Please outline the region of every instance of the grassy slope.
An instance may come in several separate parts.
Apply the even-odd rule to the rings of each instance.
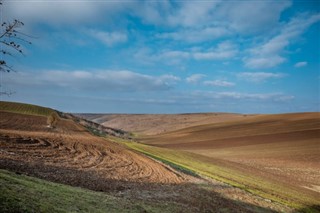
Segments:
[[[0,170],[0,206],[1,212],[82,212],[161,212],[182,212],[184,207],[180,207],[175,203],[165,203],[157,204],[156,202],[152,203],[145,203],[142,201],[130,200],[123,198],[119,198],[100,192],[96,192],[84,189],[50,182],[35,178],[17,174],[4,170]]]
[[[297,209],[304,209],[308,212],[310,206],[317,205],[318,201],[316,199],[305,196],[298,191],[279,184],[272,183],[258,177],[253,177],[235,170],[233,170],[227,167],[218,165],[206,160],[203,156],[187,152],[156,147],[143,144],[116,139],[118,141],[134,150],[141,152],[164,162],[168,162],[175,165],[183,170],[188,170],[192,173],[198,174],[224,182],[252,193],[271,200],[284,204]],[[310,209],[311,213],[312,209]]]
[[[32,115],[48,116],[52,113],[54,113],[56,112],[52,109],[44,107],[36,106],[36,105],[20,103],[10,102],[0,101],[0,111],[14,112],[16,113]]]

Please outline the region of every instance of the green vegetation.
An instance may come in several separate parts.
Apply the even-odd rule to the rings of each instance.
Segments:
[[[315,198],[309,197],[298,191],[281,184],[268,181],[260,177],[250,176],[240,171],[216,164],[203,156],[187,152],[156,147],[134,142],[130,142],[115,138],[108,138],[116,142],[124,144],[128,147],[168,164],[177,168],[181,171],[188,171],[187,173],[197,174],[211,178],[226,183],[235,187],[240,188],[251,193],[273,201],[278,202],[297,209],[304,209],[304,212],[313,211],[307,207],[317,204],[319,202]]]
[[[54,109],[47,108],[29,104],[20,103],[10,102],[0,101],[0,111],[12,112],[16,113],[32,115],[48,116],[56,111],[52,110]]]
[[[31,177],[20,175],[4,170],[0,170],[0,206],[1,212],[82,212],[142,212],[183,212],[183,206],[179,206],[175,203],[161,203],[152,202],[151,204],[143,202],[144,201],[116,197],[102,192],[96,192],[80,188],[50,182]]]

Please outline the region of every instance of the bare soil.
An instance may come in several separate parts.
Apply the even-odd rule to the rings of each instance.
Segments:
[[[217,165],[234,169],[245,173],[249,176],[254,176],[266,179],[286,186],[301,192],[301,195],[305,195],[316,199],[320,197],[320,129],[320,113],[297,113],[295,114],[269,115],[258,115],[251,117],[247,117],[240,120],[196,126],[157,135],[141,137],[140,140],[144,143],[155,146],[186,151],[196,154],[198,159]]]
[[[46,117],[19,114],[0,111],[0,168],[45,179],[52,181],[110,193],[120,197],[126,197],[132,199],[139,199],[152,202],[160,202],[173,201],[186,206],[186,212],[255,212],[290,211],[290,208],[273,203],[218,182],[209,182],[182,174],[160,163],[125,148],[120,145],[92,135],[86,129],[70,120],[60,119],[56,128],[47,128]],[[203,182],[205,187],[200,187]]]
[[[139,135],[154,135],[172,131],[193,126],[198,125],[206,124],[219,123],[227,121],[232,121],[240,119],[247,116],[255,116],[253,115],[247,115],[227,113],[194,113],[190,114],[78,114],[80,116],[93,121],[101,124],[108,127],[119,129],[130,132],[135,133]]]

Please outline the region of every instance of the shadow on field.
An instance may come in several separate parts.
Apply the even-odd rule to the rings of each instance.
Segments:
[[[304,208],[297,210],[298,212],[313,213],[319,213],[320,211],[320,205],[310,205],[312,206],[308,206]]]
[[[209,187],[191,183],[183,184],[162,184],[156,183],[134,182],[123,181],[108,179],[104,178],[95,171],[81,171],[69,168],[64,168],[46,165],[37,163],[17,161],[8,159],[0,159],[0,169],[3,169],[15,172],[17,174],[23,174],[43,179],[50,181],[84,188],[96,191],[105,192],[111,195],[131,200],[142,201],[146,203],[166,205],[165,203],[172,202],[178,206],[182,207],[186,210],[182,212],[275,212],[275,211],[239,201],[232,200],[224,197],[220,194],[212,191]],[[146,210],[141,212],[147,212]]]

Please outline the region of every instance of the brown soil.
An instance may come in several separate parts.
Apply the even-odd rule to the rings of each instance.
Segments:
[[[95,171],[106,178],[110,179],[139,182],[174,183],[179,183],[184,182],[186,178],[171,171],[166,167],[111,142],[91,135],[82,127],[69,120],[60,120],[57,128],[53,129],[47,127],[45,117],[22,115],[5,112],[1,112],[0,131],[0,137],[1,157],[13,160],[22,160],[25,162],[35,162],[57,167],[66,167],[78,170],[87,171]]]
[[[289,208],[273,203],[218,182],[211,183],[185,175],[175,171],[169,167],[125,148],[119,145],[98,137],[93,136],[82,127],[71,120],[61,119],[55,129],[47,128],[46,117],[26,115],[0,111],[0,169],[5,169],[41,178],[52,181],[110,193],[116,196],[132,199],[139,199],[150,202],[161,202],[172,201],[187,208],[185,212],[256,212],[289,211]],[[194,182],[206,182],[206,187],[201,187]]]
[[[139,134],[140,135],[153,135],[167,132],[189,127],[197,125],[217,123],[228,121],[232,121],[240,119],[248,115],[226,113],[193,113],[191,114],[80,114],[80,116],[93,121],[101,124],[105,126]],[[249,115],[250,117],[254,115]]]
[[[268,115],[259,115],[251,117],[247,117],[240,120],[191,127],[155,136],[142,137],[140,141],[151,145],[173,149],[187,151],[196,155],[195,158],[217,165],[234,169],[250,176],[263,178],[289,187],[315,199],[320,196],[319,188],[320,184],[320,113],[298,113],[296,114]]]

